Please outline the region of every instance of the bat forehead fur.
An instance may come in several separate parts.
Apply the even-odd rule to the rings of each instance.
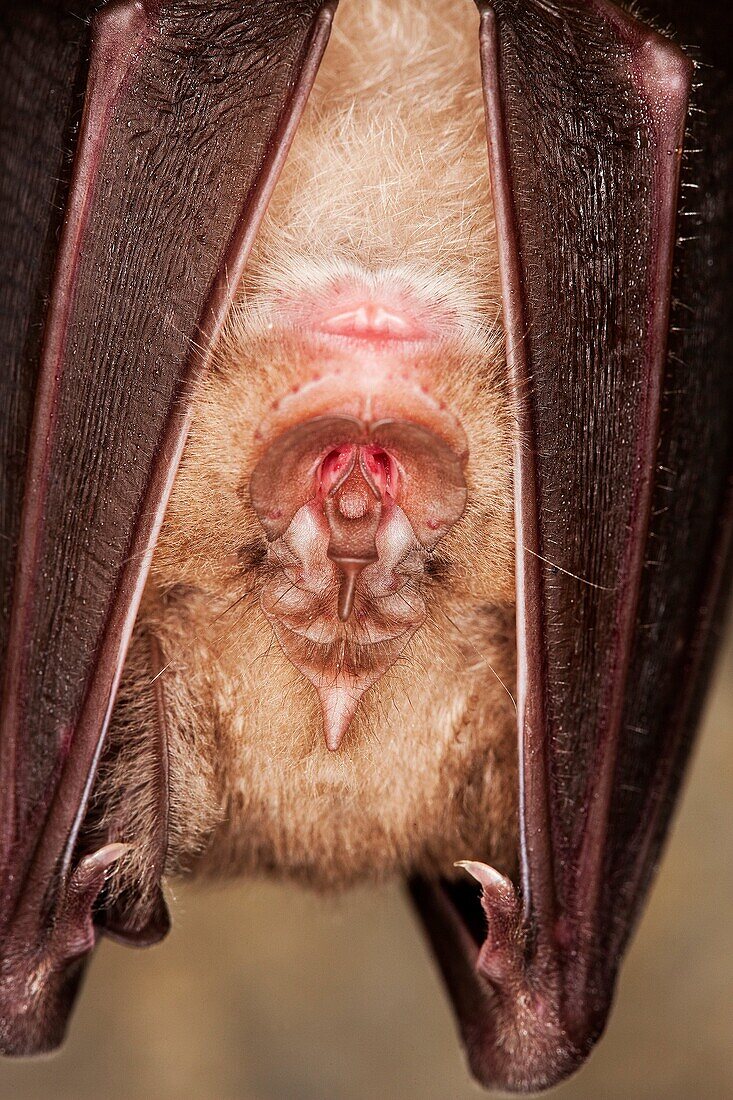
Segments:
[[[453,861],[470,856],[512,866],[515,839],[515,760],[511,415],[505,380],[496,251],[473,9],[461,0],[347,3],[342,6],[307,109],[261,229],[212,371],[196,396],[192,428],[159,541],[111,736],[110,761],[136,759],[144,771],[146,727],[155,717],[144,701],[151,674],[145,637],[154,635],[160,650],[170,762],[171,820],[170,870],[193,869],[202,874],[272,873],[327,887],[413,870],[454,875]],[[121,765],[108,765],[101,787],[118,801],[126,786]]]

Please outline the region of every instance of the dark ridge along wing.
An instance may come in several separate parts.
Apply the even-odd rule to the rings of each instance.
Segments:
[[[315,0],[240,0],[111,3],[89,19],[98,4],[47,0],[8,0],[0,12],[3,143],[1,252],[6,273],[0,295],[4,355],[0,417],[2,531],[0,535],[0,643],[4,666],[0,741],[0,1051],[20,1055],[50,1049],[60,1042],[83,966],[99,932],[91,917],[108,867],[123,854],[116,843],[78,859],[75,846],[159,523],[186,435],[190,392],[207,362],[327,40],[333,5]],[[116,935],[147,943],[164,933],[167,921],[161,898],[147,910],[130,898],[112,923]]]
[[[683,42],[698,42],[713,68],[700,68],[696,102],[707,113],[686,115],[693,65],[676,45],[604,0],[499,0],[481,5],[481,39],[493,192],[499,230],[508,362],[517,401],[519,430],[515,459],[517,538],[521,880],[518,887],[480,862],[467,867],[481,883],[487,934],[473,889],[415,881],[412,890],[453,997],[473,1073],[486,1085],[528,1092],[555,1084],[581,1064],[605,1026],[620,959],[654,871],[688,755],[705,685],[728,560],[732,411],[729,304],[731,292],[731,91],[716,42],[717,6],[659,4],[660,25],[677,28]],[[681,158],[686,126],[688,154]]]

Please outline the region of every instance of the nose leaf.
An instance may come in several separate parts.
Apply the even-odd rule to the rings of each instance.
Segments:
[[[357,582],[361,573],[366,566],[377,561],[376,536],[382,512],[382,498],[365,472],[363,453],[358,462],[354,462],[347,477],[334,486],[324,500],[324,514],[328,523],[330,535],[327,556],[337,567],[341,574],[338,599],[338,616],[341,621],[346,622],[352,613]]]
[[[250,498],[280,567],[265,576],[259,602],[286,657],[315,687],[321,707],[326,745],[333,752],[339,748],[363,696],[393,666],[428,613],[414,572],[401,568],[411,553],[422,561],[463,514],[467,495],[464,473],[468,451],[455,448],[425,425],[410,420],[384,419],[367,422],[339,412],[296,424],[271,441],[254,468],[249,482]],[[285,574],[283,562],[294,562],[295,576]],[[334,573],[339,587],[335,610],[333,597]],[[357,615],[353,615],[357,591],[361,596]],[[361,574],[370,566],[368,581]]]

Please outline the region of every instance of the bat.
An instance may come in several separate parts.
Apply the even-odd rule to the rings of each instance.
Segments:
[[[87,960],[101,934],[146,946],[169,929],[162,876],[266,874],[332,890],[366,878],[406,877],[452,997],[473,1074],[486,1086],[524,1092],[552,1086],[580,1065],[603,1030],[620,961],[657,863],[694,734],[729,572],[731,394],[725,302],[730,285],[730,102],[723,7],[658,1],[645,22],[607,0],[508,0],[471,4],[345,0],[327,49],[335,5],[314,0],[66,4],[5,2],[1,7],[4,115],[19,122],[3,139],[3,372],[0,572],[2,677],[0,781],[0,1050],[33,1054],[59,1045]]]
[[[104,834],[132,844],[107,891],[143,881],[151,862],[136,837],[153,832],[153,823],[117,819],[156,801],[140,794],[144,772],[155,775],[155,703],[147,686],[156,675],[170,761],[168,868],[215,876],[268,873],[327,889],[413,871],[456,877],[470,835],[472,851],[513,867],[516,849],[513,536],[508,403],[497,320],[500,308],[475,20],[460,21],[430,68],[449,90],[443,104],[389,87],[375,100],[372,70],[385,62],[384,21],[395,21],[402,41],[419,32],[434,47],[447,22],[423,7],[345,6],[248,263],[244,291],[227,321],[215,363],[194,399],[191,429],[156,549],[95,795]],[[423,154],[439,113],[452,125],[456,98],[470,97],[466,123],[435,154],[460,161],[442,192],[440,209],[455,221],[451,262],[444,249],[440,266],[413,251],[419,241],[435,240],[433,173]],[[358,221],[360,238],[375,241],[388,225],[390,264],[365,264],[363,244],[348,238]],[[381,164],[390,157],[394,186],[370,199],[362,163]],[[325,175],[341,179],[343,209],[336,215],[323,179],[325,157],[332,156]],[[348,121],[353,109],[370,111],[369,131]],[[430,78],[418,54],[409,88]],[[470,219],[459,220],[467,190],[478,200]],[[148,638],[159,652],[151,669]],[[460,568],[471,554],[471,575]]]

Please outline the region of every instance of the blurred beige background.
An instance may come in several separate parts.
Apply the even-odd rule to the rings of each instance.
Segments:
[[[214,891],[180,890],[173,904],[174,930],[163,946],[137,952],[104,942],[92,965],[64,1051],[48,1060],[0,1064],[1,1100],[319,1100],[462,1100],[483,1095],[467,1077],[445,997],[408,905],[398,889],[360,892],[327,902],[293,889],[246,884]],[[733,827],[730,810],[733,799],[733,645],[730,639],[719,665],[690,779],[651,902],[626,962],[609,1031],[587,1066],[570,1082],[552,1092],[557,1098],[703,1100],[733,1097]]]

